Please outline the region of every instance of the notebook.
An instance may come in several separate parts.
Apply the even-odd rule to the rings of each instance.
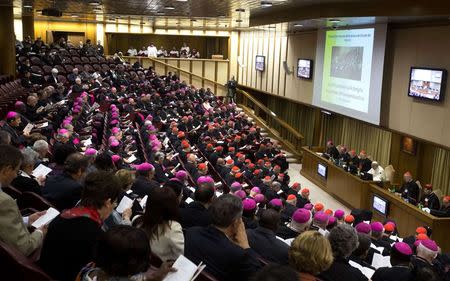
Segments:
[[[201,262],[198,266],[181,254],[176,261],[174,263],[172,267],[178,270],[175,272],[171,272],[162,280],[165,281],[190,281],[195,280],[195,279],[201,272],[206,266]]]

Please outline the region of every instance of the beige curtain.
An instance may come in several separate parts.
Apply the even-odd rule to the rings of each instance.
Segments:
[[[344,117],[324,114],[322,124],[323,136],[322,140],[324,145],[328,140],[332,140],[336,144],[345,144],[349,149],[353,149],[358,152],[362,150],[365,150],[372,160],[378,162],[384,167],[390,164],[390,153],[392,133],[361,122],[356,120]]]
[[[435,152],[432,173],[431,182],[435,190],[436,189],[440,189],[443,193],[444,196],[450,194],[450,150],[446,150],[441,148],[437,148]]]
[[[314,109],[310,107],[284,100],[280,98],[273,97],[269,97],[267,107],[271,109],[278,117],[288,123],[300,133],[304,136],[303,145],[312,145],[313,140],[314,126]]]

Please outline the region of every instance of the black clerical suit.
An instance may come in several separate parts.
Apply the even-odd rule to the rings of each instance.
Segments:
[[[408,199],[409,203],[414,204],[412,205],[417,205],[419,198],[419,192],[420,194],[419,186],[412,180],[408,182],[403,184],[401,188],[400,193],[401,193],[403,198]]]
[[[437,196],[434,192],[431,192],[431,193],[427,195],[423,194],[425,195],[421,198],[420,202],[423,206],[428,208],[430,209],[439,210],[440,208],[440,202]]]
[[[137,195],[141,198],[142,198],[146,195],[150,196],[151,191],[155,188],[156,188],[160,187],[158,183],[143,176],[137,176],[134,182],[132,187],[133,193]]]
[[[363,275],[360,270],[351,266],[346,259],[340,258],[335,258],[335,259],[330,268],[320,274],[318,277],[325,281],[366,281],[369,279]]]
[[[208,210],[199,202],[195,201],[188,204],[186,208],[180,208],[180,212],[181,220],[180,222],[184,230],[185,229],[196,226],[208,226],[210,223],[210,218]]]
[[[74,207],[81,197],[82,186],[79,182],[75,180],[67,173],[62,173],[64,174],[52,176],[46,179],[46,183],[42,191],[43,196],[48,200],[60,211]]]
[[[408,265],[399,265],[388,268],[389,267],[382,267],[377,269],[371,278],[372,281],[412,281],[414,276],[413,275]]]
[[[233,281],[246,280],[257,271],[261,268],[256,252],[252,248],[243,249],[228,239],[224,233],[212,226],[206,227],[193,227],[186,230],[185,235],[185,242],[184,255],[195,264],[202,262],[206,265],[205,271],[213,275],[216,279]]]
[[[259,226],[255,229],[247,229],[247,235],[250,247],[256,252],[263,258],[267,261],[279,264],[288,265],[288,254],[289,246],[285,243],[276,237],[275,233],[270,229]]]

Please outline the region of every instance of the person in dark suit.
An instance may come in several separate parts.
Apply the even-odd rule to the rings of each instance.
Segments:
[[[58,70],[55,68],[54,67],[51,71],[51,75],[46,79],[46,83],[55,87],[60,82],[58,78]]]
[[[440,207],[440,202],[438,196],[434,193],[433,188],[434,187],[430,184],[426,184],[424,187],[423,192],[424,193],[420,201],[421,204],[425,207],[430,209],[439,210],[441,206]]]
[[[226,194],[215,200],[209,209],[211,220],[211,225],[207,227],[193,227],[186,230],[185,235],[185,256],[196,264],[203,262],[206,266],[205,270],[219,280],[248,280],[252,274],[261,268],[256,252],[250,248],[242,219],[242,213],[243,209],[241,200],[237,197],[230,194]]]
[[[46,183],[42,191],[43,196],[53,204],[60,211],[74,207],[81,198],[82,186],[80,181],[84,176],[89,163],[88,158],[78,153],[73,153],[67,157],[64,163],[64,170],[62,174],[49,177],[46,181]]]
[[[371,243],[371,239],[370,236],[364,233],[357,233],[358,237],[358,246],[352,253],[349,259],[350,260],[364,267],[369,268],[374,269],[371,265],[371,264],[366,261],[367,256],[368,256]],[[371,257],[370,260],[372,259]]]
[[[272,263],[283,264],[288,264],[288,254],[289,246],[285,243],[276,237],[275,232],[279,226],[280,218],[280,214],[274,210],[270,209],[266,210],[262,210],[259,220],[259,226],[254,229],[248,229],[247,234],[248,240],[251,248],[267,261]]]
[[[164,153],[160,152],[159,152],[155,154],[155,161],[154,165],[155,171],[155,179],[157,182],[162,184],[163,183],[167,182],[169,179],[169,173],[168,169],[166,172],[166,169],[164,165],[165,156]]]
[[[27,149],[22,150],[22,160],[20,168],[18,175],[11,183],[11,185],[22,192],[33,192],[37,194],[41,195],[41,187],[36,179],[32,175],[35,165],[38,159],[39,154],[30,148],[25,148]]]
[[[377,269],[370,280],[374,281],[408,281],[413,280],[413,275],[409,266],[410,261],[413,253],[409,245],[403,242],[398,242],[394,244],[390,253],[390,262],[393,267],[382,267]]]
[[[22,119],[19,113],[12,111],[11,111],[7,113],[6,117],[6,121],[2,128],[1,129],[9,133],[9,134],[11,138],[11,144],[14,146],[19,147],[20,145],[24,145],[26,141],[25,137],[29,135],[24,133],[20,130],[20,126],[22,122]]]
[[[419,197],[420,191],[418,184],[414,182],[412,175],[408,170],[407,172],[405,172],[403,176],[404,182],[400,190],[401,196],[405,199],[407,199],[409,203],[410,203],[416,206],[419,201]]]
[[[362,150],[359,155],[358,167],[360,171],[365,173],[369,171],[372,167],[372,161],[366,157],[368,156],[364,150]]]
[[[349,264],[348,259],[352,252],[357,248],[358,242],[358,237],[356,231],[352,226],[345,224],[340,224],[332,229],[328,237],[333,252],[334,260],[331,267],[319,274],[319,278],[325,281],[346,281],[350,280],[355,281],[366,281],[369,279],[363,275],[359,269],[353,267]]]
[[[214,187],[209,184],[200,184],[194,193],[195,201],[191,203],[184,208],[180,208],[181,222],[182,227],[185,229],[196,226],[202,226],[206,227],[210,224],[211,220],[208,210],[209,207],[212,203],[215,197],[215,192]]]
[[[331,158],[336,159],[340,158],[339,157],[339,152],[335,145],[334,144],[330,139],[327,143],[326,148],[326,154],[328,154]]]
[[[431,209],[431,211],[430,213],[435,216],[442,217],[450,217],[450,196],[445,196],[443,199],[443,206],[438,210]]]
[[[136,178],[131,189],[132,189],[135,194],[142,198],[146,195],[150,196],[152,189],[159,187],[159,184],[155,181],[153,179],[155,172],[154,166],[145,162],[136,166]]]
[[[79,206],[64,211],[50,223],[47,235],[44,240],[40,261],[40,265],[49,275],[55,279],[65,281],[74,280],[81,268],[89,262],[93,260],[94,247],[98,239],[102,233],[101,227],[103,222],[117,205],[117,199],[120,192],[120,184],[114,174],[109,172],[92,172],[86,178]]]

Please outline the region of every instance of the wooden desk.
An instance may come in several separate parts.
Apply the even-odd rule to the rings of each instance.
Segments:
[[[381,197],[389,202],[388,213],[387,218],[394,220],[398,227],[400,236],[403,237],[413,234],[418,226],[422,226],[427,225],[433,229],[432,237],[445,252],[450,251],[450,240],[448,236],[450,229],[450,218],[441,218],[433,216],[421,210],[415,206],[404,201],[403,201],[401,197],[384,189],[372,184],[370,187],[369,194],[370,204],[367,208],[372,211],[374,220],[382,221],[386,218],[372,208],[373,194]]]
[[[450,218],[441,218],[433,216],[419,209],[415,206],[405,202],[398,196],[381,187],[370,181],[364,181],[357,177],[348,173],[316,153],[316,152],[324,151],[319,149],[303,147],[303,160],[301,174],[350,208],[355,208],[371,210],[373,213],[373,219],[382,222],[387,219],[372,208],[373,195],[378,195],[389,202],[389,209],[387,218],[394,220],[398,227],[401,238],[413,234],[418,226],[429,225],[433,230],[432,237],[445,252],[450,251],[450,240],[448,237],[450,229]],[[328,172],[326,180],[317,173],[317,167],[319,163],[326,165]]]
[[[359,209],[365,209],[369,204],[369,185],[375,182],[361,180],[360,178],[349,173],[320,156],[316,153],[317,149],[310,150],[306,147],[303,147],[303,157],[301,174],[308,179],[330,194],[346,206],[352,209],[358,208]],[[319,162],[327,167],[327,179],[324,178],[318,174],[317,169]]]

